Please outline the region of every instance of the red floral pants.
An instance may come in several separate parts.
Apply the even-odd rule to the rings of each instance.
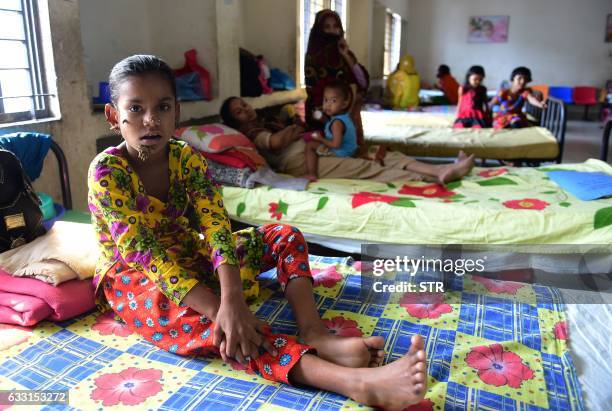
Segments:
[[[107,300],[115,313],[121,318],[130,329],[161,349],[184,356],[209,355],[219,355],[218,348],[213,345],[214,337],[214,322],[183,304],[177,305],[168,299],[146,275],[117,262],[104,277],[101,286]],[[245,245],[259,243],[245,239],[244,231],[236,236],[237,256],[241,261],[241,267],[247,258],[259,258],[262,272],[276,266],[278,280],[283,289],[289,280],[299,277],[312,278],[309,267],[307,247],[302,235],[297,229],[287,225],[269,224],[250,231],[254,235],[260,236],[263,243],[263,250],[255,254],[245,249]],[[265,336],[278,352],[276,358],[264,351],[257,360],[251,359],[246,368],[246,372],[254,372],[270,380],[289,384],[288,375],[290,370],[311,347],[297,342],[294,336],[278,334],[269,334]]]

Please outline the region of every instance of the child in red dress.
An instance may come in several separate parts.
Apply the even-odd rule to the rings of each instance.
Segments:
[[[491,127],[491,118],[487,103],[487,88],[481,84],[485,76],[485,72],[483,66],[471,66],[466,75],[465,84],[459,88],[459,99],[456,118],[454,125],[455,128],[478,128]]]

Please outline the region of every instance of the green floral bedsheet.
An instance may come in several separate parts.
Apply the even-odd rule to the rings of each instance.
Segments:
[[[306,233],[365,241],[411,244],[605,244],[612,243],[612,198],[584,202],[562,189],[547,177],[546,171],[557,170],[600,171],[612,174],[612,166],[593,158],[584,163],[558,165],[536,168],[475,168],[465,179],[443,186],[435,183],[413,182],[380,183],[369,181],[327,179],[311,184],[307,191],[302,192],[261,187],[254,189],[223,187],[225,205],[233,219],[255,224],[281,222],[295,225]]]

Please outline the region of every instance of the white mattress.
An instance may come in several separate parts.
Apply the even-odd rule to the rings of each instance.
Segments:
[[[608,411],[612,409],[612,338],[610,338],[612,323],[612,304],[567,304],[567,310],[570,344],[570,350],[582,389],[586,407],[589,410]],[[566,293],[562,292],[564,299],[568,300]]]

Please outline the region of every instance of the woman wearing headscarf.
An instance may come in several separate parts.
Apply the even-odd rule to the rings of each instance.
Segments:
[[[316,13],[315,22],[310,33],[306,54],[304,71],[308,96],[306,103],[306,122],[315,129],[323,129],[325,122],[319,115],[323,102],[323,92],[327,84],[333,81],[343,80],[351,87],[353,99],[350,111],[350,115],[356,128],[358,145],[363,146],[363,131],[360,112],[363,101],[363,96],[369,87],[369,76],[367,71],[357,60],[354,54],[350,49],[344,37],[344,31],[340,17],[337,13],[328,9]]]

